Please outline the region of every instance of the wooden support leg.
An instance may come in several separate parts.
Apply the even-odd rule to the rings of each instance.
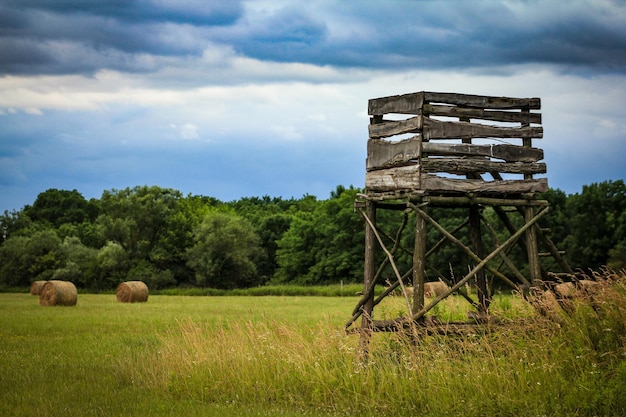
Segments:
[[[531,282],[533,286],[536,286],[542,278],[542,273],[539,258],[538,241],[536,231],[536,226],[532,226],[527,229],[526,234],[527,251],[530,273]],[[535,218],[535,211],[533,207],[525,207],[525,222],[529,223]]]
[[[374,228],[376,224],[376,207],[375,202],[367,201],[366,206],[366,214],[373,224],[366,224],[365,235],[364,279],[364,292],[369,288],[373,288],[376,271],[375,264],[375,256],[376,240]],[[374,291],[372,290],[362,308],[363,310],[361,328],[361,334],[359,346],[362,363],[366,363],[369,355],[369,343],[372,331],[372,315],[374,304]]]
[[[421,310],[424,306],[424,293],[425,275],[426,261],[425,263],[426,253],[427,234],[426,231],[426,220],[420,216],[416,216],[416,223],[415,238],[413,258],[413,284],[414,288],[412,309],[411,314]]]
[[[477,205],[472,205],[470,208],[470,234],[472,245],[472,249],[475,255],[482,260],[484,258],[484,254],[481,231],[481,219],[480,210]],[[477,271],[476,276],[475,275],[479,304],[481,313],[487,313],[490,303],[490,296],[488,291],[484,268]]]

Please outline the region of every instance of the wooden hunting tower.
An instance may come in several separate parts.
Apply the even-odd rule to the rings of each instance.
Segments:
[[[367,150],[365,192],[355,203],[355,208],[364,218],[366,225],[364,272],[364,293],[346,326],[348,330],[361,316],[361,335],[368,334],[372,331],[393,331],[411,324],[431,326],[425,316],[439,301],[454,293],[464,296],[476,310],[475,317],[487,318],[491,296],[488,290],[484,271],[513,287],[529,288],[548,278],[540,262],[539,244],[548,251],[540,255],[552,256],[565,273],[573,273],[555,246],[536,223],[548,211],[548,201],[537,199],[537,194],[548,190],[547,178],[535,176],[547,173],[542,149],[533,146],[533,139],[543,138],[539,98],[515,98],[427,92],[419,92],[369,100],[368,112],[371,117]],[[427,257],[446,242],[454,243],[469,259],[473,268],[461,279],[436,277],[448,283],[448,289],[426,305],[424,291],[426,280]],[[393,244],[391,248],[385,247],[377,221],[378,209],[401,211],[404,215],[415,214],[414,246],[412,250],[412,268],[408,271],[399,271],[394,259],[406,221],[395,236],[385,235]],[[374,308],[386,296],[399,287],[407,300],[408,316],[388,320],[374,320]],[[482,219],[481,210],[491,206],[510,234],[505,242],[497,242],[491,251],[487,250],[482,237],[485,230],[493,235],[493,228]],[[468,220],[448,231],[427,213],[430,207],[467,208]],[[527,255],[528,273],[523,275],[507,255],[505,249],[517,243]],[[382,284],[381,273],[393,269],[394,282],[375,299],[374,289],[377,284]],[[431,248],[427,248],[426,227],[434,227],[443,238]],[[464,286],[471,279],[475,280],[478,297],[477,303],[466,294]],[[454,234],[469,229],[471,245],[466,245]],[[376,249],[382,249],[385,255],[377,267]],[[410,281],[414,287],[411,301],[405,287]],[[522,221],[513,222],[508,213],[521,216]],[[492,262],[497,256],[500,263],[498,267]]]

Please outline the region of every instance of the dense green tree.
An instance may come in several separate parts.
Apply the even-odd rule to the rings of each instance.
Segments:
[[[301,206],[305,206],[311,201],[315,202],[316,198],[313,196],[306,195],[299,199],[289,198],[291,199],[284,199],[280,197],[271,197],[266,195],[262,197],[245,197],[235,201],[228,203],[228,206],[234,209],[238,214],[251,220],[260,218],[272,214],[288,212],[295,209],[300,210]]]
[[[224,212],[215,210],[208,213],[194,231],[194,245],[187,250],[188,264],[195,272],[196,284],[201,286],[226,289],[251,287],[262,283],[257,273],[256,264],[262,254],[259,237],[254,232],[251,224],[244,218],[232,212]]]
[[[309,206],[316,199],[306,196],[301,200],[291,199],[285,200],[281,198],[263,196],[262,198],[254,197],[243,198],[229,204],[237,213],[248,220],[253,226],[256,233],[261,238],[261,247],[264,252],[264,255],[257,265],[258,273],[265,284],[274,274],[278,266],[276,260],[277,242],[289,228],[294,214],[298,209],[297,207],[303,205]]]
[[[153,186],[138,186],[121,190],[104,191],[100,202],[101,214],[98,218],[97,222],[102,231],[103,238],[120,246],[127,255],[126,273],[144,261],[150,262],[160,270],[167,270],[169,266],[167,260],[168,248],[163,246],[164,240],[167,236],[172,215],[176,212],[177,205],[182,198],[180,191]],[[117,277],[114,281],[119,281],[125,278],[120,271],[116,271]]]
[[[100,202],[102,213],[98,220],[103,227],[104,238],[119,243],[127,252],[131,258],[144,259],[149,259],[150,253],[158,243],[160,238],[165,231],[169,217],[173,212],[177,203],[182,197],[180,192],[155,186],[139,186],[132,188],[127,188],[123,190],[104,191]]]
[[[263,282],[266,283],[273,277],[278,267],[277,258],[278,242],[290,227],[293,215],[280,213],[270,215],[262,218],[255,225],[255,230],[260,239],[261,248],[264,252],[264,256],[259,261],[257,266],[258,272]]]
[[[128,273],[131,267],[131,261],[127,253],[119,243],[110,241],[103,247],[99,250],[96,256],[96,263],[98,276],[92,287],[95,289],[108,289],[113,288],[119,283],[127,280]]]
[[[306,193],[303,197],[297,200],[295,204],[290,206],[290,211],[295,212],[312,212],[318,208],[319,204],[318,199],[314,196],[307,194]]]
[[[289,229],[278,242],[278,248],[276,253],[278,265],[273,281],[277,283],[320,284],[341,281],[356,281],[362,277],[362,270],[364,246],[364,228],[362,220],[354,212],[354,201],[359,190],[352,187],[346,189],[339,186],[327,201],[317,202],[311,211],[298,211],[292,221]],[[308,200],[307,207],[311,209],[312,201]]]
[[[178,201],[172,213],[168,216],[166,230],[160,237],[159,242],[151,252],[150,259],[152,263],[162,271],[171,271],[171,279],[180,284],[194,284],[195,280],[193,271],[187,264],[187,249],[194,245],[193,234],[194,230],[211,210],[223,208],[223,204],[219,200],[207,197],[190,195]],[[167,276],[158,275],[163,279],[160,279],[159,286],[164,286]]]
[[[105,245],[106,241],[104,236],[102,224],[94,222],[84,222],[78,224],[68,223],[62,224],[57,230],[59,235],[63,240],[67,237],[74,237],[79,239],[81,243],[88,247],[98,249]]]
[[[134,264],[127,274],[127,280],[134,280],[143,281],[151,289],[156,290],[154,289],[164,288],[176,284],[173,274],[170,269],[159,269],[151,262],[144,260],[140,260]]]
[[[34,281],[29,271],[27,248],[30,238],[25,236],[16,236],[9,237],[0,248],[0,284],[10,287],[19,286],[25,286],[29,285],[29,281]]]
[[[9,237],[20,234],[24,234],[24,232],[32,228],[33,222],[23,211],[16,211],[14,210],[10,212],[6,210],[0,217],[0,245],[2,245]]]
[[[13,236],[7,239],[0,249],[0,283],[9,286],[29,286],[32,281],[51,279],[55,270],[65,265],[65,255],[61,247],[61,240],[53,230],[45,229],[34,233],[30,236]]]
[[[226,203],[211,197],[197,196],[182,197],[179,191],[153,186],[140,186],[103,192],[102,199],[86,201],[78,191],[50,189],[40,194],[32,205],[0,216],[0,286],[28,286],[32,280],[55,278],[71,280],[81,287],[92,289],[112,289],[122,280],[141,279],[154,288],[181,285],[197,285],[230,288],[276,283],[319,284],[342,281],[362,281],[365,222],[353,209],[358,189],[337,186],[326,201],[306,194],[301,198],[249,197]],[[572,267],[597,269],[605,264],[618,270],[626,266],[626,187],[623,180],[586,185],[580,194],[568,195],[561,191],[552,189],[538,197],[550,201],[551,209],[540,225],[550,229],[550,237],[559,249],[564,249]],[[429,280],[444,275],[461,278],[473,264],[456,246],[447,241],[427,260]],[[416,215],[408,213],[408,220],[395,261],[401,273],[411,270]],[[378,210],[377,216],[383,242],[389,249],[405,214],[401,210]],[[427,212],[449,231],[463,222],[468,216],[467,208],[430,208]],[[510,235],[492,208],[488,207],[481,213],[495,231],[495,236],[484,225],[483,240],[488,247],[503,241]],[[507,253],[525,274],[526,257],[523,250],[515,245]],[[442,237],[437,230],[428,227],[428,246],[432,247]],[[454,234],[469,246],[469,229],[465,227]],[[523,225],[523,216],[513,212],[508,215],[516,227]],[[389,267],[382,275],[381,281],[395,281],[395,275]],[[541,259],[547,270],[560,270],[550,258]],[[385,256],[380,249],[377,253],[380,262]]]
[[[563,244],[574,267],[595,269],[607,264],[609,259],[609,252],[613,250],[618,251],[620,245],[626,244],[626,186],[623,180],[590,184],[585,186],[580,194],[571,195],[567,200],[568,232]]]
[[[40,193],[32,206],[26,206],[24,211],[32,220],[37,222],[44,221],[57,228],[64,223],[80,223],[94,219],[97,212],[97,207],[94,202],[89,202],[75,189],[71,191],[54,189],[49,189],[44,192]]]
[[[626,244],[620,243],[613,248],[609,252],[609,259],[606,265],[616,271],[626,270]]]
[[[84,245],[77,236],[66,236],[60,248],[64,252],[65,261],[62,266],[56,269],[53,274],[52,278],[55,279],[71,281],[76,285],[85,288],[98,288],[98,274],[96,261],[98,253],[98,250]]]
[[[276,260],[278,267],[272,280],[273,283],[281,284],[286,283],[311,284],[316,283],[314,279],[309,276],[309,270],[316,264],[316,253],[318,246],[316,243],[318,236],[316,232],[315,222],[313,214],[308,212],[300,212],[293,216],[290,227],[277,242]]]
[[[321,238],[317,245],[320,250],[316,253],[316,264],[309,270],[309,275],[319,282],[335,282],[342,280],[353,282],[362,279],[362,273],[364,254],[364,223],[354,212],[354,203],[357,193],[361,191],[353,187],[347,189],[343,187],[337,187],[335,193],[331,194],[331,198],[321,203],[314,213],[316,219],[318,236]]]

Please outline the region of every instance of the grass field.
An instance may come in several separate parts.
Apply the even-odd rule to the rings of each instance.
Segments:
[[[495,415],[620,415],[626,414],[626,292],[623,282],[609,287],[591,302],[581,297],[570,317],[561,318],[558,324],[536,316],[512,296],[502,296],[493,307],[509,324],[499,331],[460,338],[424,336],[418,344],[408,343],[402,334],[376,334],[372,340],[370,361],[365,365],[357,361],[357,336],[344,334],[342,329],[358,299],[350,297],[228,297],[150,296],[148,303],[118,304],[114,295],[80,294],[76,307],[39,307],[37,297],[26,294],[0,294],[0,416],[310,416]],[[455,315],[455,299],[439,308],[438,315]],[[379,309],[390,316],[401,306],[392,303]]]

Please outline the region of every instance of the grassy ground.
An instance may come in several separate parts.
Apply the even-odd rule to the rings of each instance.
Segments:
[[[358,337],[344,335],[342,327],[356,303],[357,297],[215,297],[151,296],[147,304],[117,304],[114,295],[80,294],[76,307],[40,307],[36,297],[25,294],[0,294],[0,416],[192,416],[411,415],[626,415],[626,290],[623,283],[607,286],[599,295],[574,299],[571,317],[559,315],[558,322],[535,316],[519,299],[503,296],[494,302],[494,310],[510,324],[496,332],[459,337],[423,336],[418,344],[407,342],[409,338],[399,334],[377,334],[372,338],[370,359],[365,365],[357,360]],[[439,317],[461,317],[455,297],[436,311]],[[403,307],[392,300],[380,309],[381,314],[392,316]]]

